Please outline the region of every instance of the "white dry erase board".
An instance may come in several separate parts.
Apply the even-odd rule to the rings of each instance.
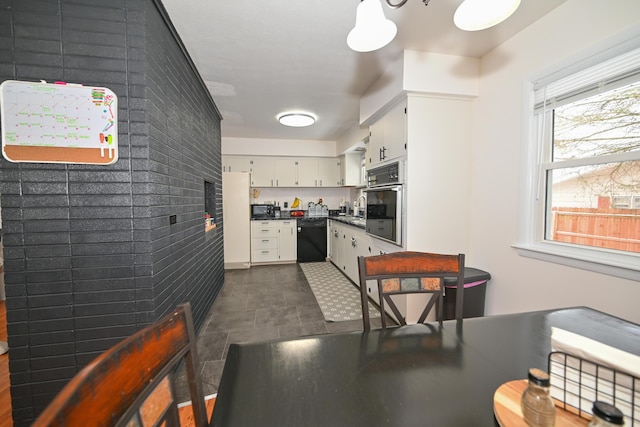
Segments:
[[[7,160],[13,162],[97,164],[104,165],[113,164],[118,160],[117,96],[107,88],[61,83],[50,84],[46,83],[6,80],[0,86],[0,105],[2,136],[2,153]]]

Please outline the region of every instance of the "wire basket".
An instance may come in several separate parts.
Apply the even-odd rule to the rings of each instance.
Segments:
[[[604,401],[617,407],[625,415],[625,426],[640,426],[640,378],[618,370],[563,352],[551,352],[548,357],[548,368],[551,379],[551,396],[560,402],[560,407],[583,418],[591,418],[593,402],[598,401]]]

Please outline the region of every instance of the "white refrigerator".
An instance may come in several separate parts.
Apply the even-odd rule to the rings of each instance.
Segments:
[[[223,225],[224,255],[224,265],[225,269],[238,269],[250,267],[250,174],[243,172],[222,172]]]

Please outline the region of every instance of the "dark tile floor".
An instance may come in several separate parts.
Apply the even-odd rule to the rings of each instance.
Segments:
[[[292,338],[301,336],[363,330],[362,321],[332,322],[325,321],[319,306],[303,273],[298,264],[254,266],[249,269],[225,271],[225,285],[212,307],[207,319],[198,336],[198,354],[202,367],[201,373],[205,395],[216,394],[228,349],[231,343],[264,341],[281,338]],[[186,378],[183,374],[179,380],[178,397],[186,401]],[[372,327],[379,327],[379,319],[373,319]]]

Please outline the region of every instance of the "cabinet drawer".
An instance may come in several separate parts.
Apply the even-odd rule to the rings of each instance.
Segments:
[[[269,249],[276,249],[277,251],[278,245],[278,237],[254,237],[252,240],[252,250]]]
[[[278,237],[278,228],[269,226],[260,226],[254,225],[252,229],[252,238],[257,238]]]
[[[255,247],[252,251],[252,259],[251,259],[253,263],[278,261],[278,248],[271,248],[255,249]]]

